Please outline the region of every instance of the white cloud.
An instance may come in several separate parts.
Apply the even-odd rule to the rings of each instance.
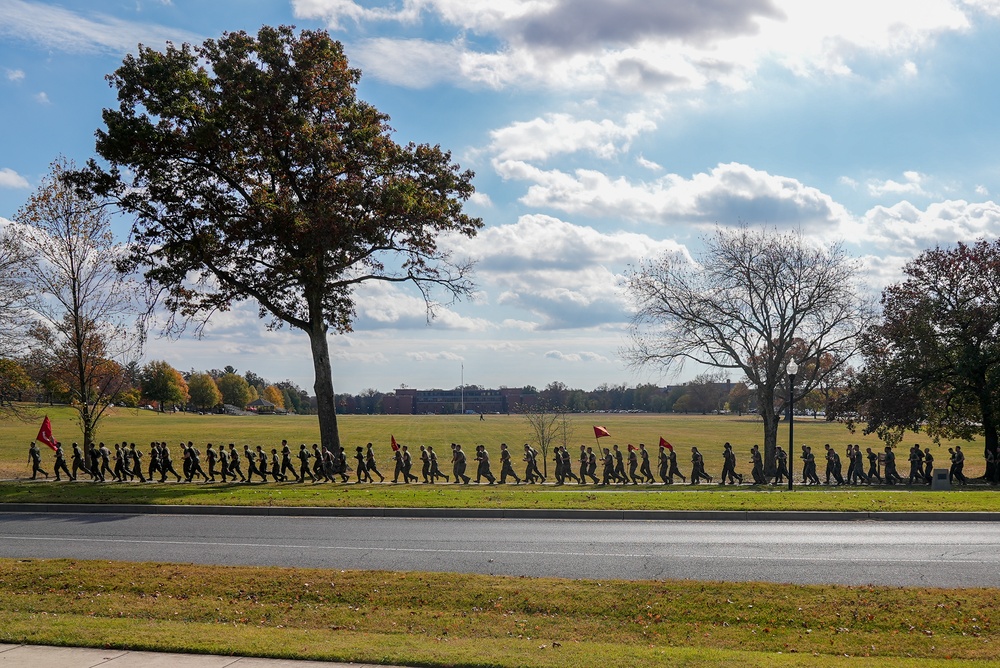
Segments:
[[[980,184],[975,187],[975,191],[978,195],[986,197],[989,196],[990,192],[986,186]]]
[[[580,362],[591,362],[610,363],[612,360],[600,354],[591,352],[573,353],[566,353],[556,350],[550,350],[543,355],[547,358],[565,362],[579,363]]]
[[[47,106],[51,104],[51,102],[46,92],[42,91],[43,92],[36,93],[34,97],[37,102],[42,105]]]
[[[641,155],[636,159],[637,164],[651,171],[662,171],[663,167],[659,164],[653,161],[647,159]]]
[[[115,53],[134,51],[139,43],[155,47],[168,41],[181,42],[200,42],[202,38],[189,32],[152,24],[129,21],[98,13],[83,14],[54,5],[18,0],[0,0],[0,16],[4,17],[0,25],[0,34],[12,38],[33,41],[47,48],[74,53],[110,52]]]
[[[867,185],[869,193],[874,196],[893,195],[915,195],[924,196],[929,194],[924,190],[923,185],[926,178],[925,176],[915,171],[908,171],[903,173],[903,181],[888,180],[882,181],[874,180],[870,180]]]
[[[580,169],[571,174],[556,170],[543,170],[520,161],[493,161],[497,172],[506,179],[532,182],[521,202],[529,206],[548,208],[585,216],[658,223],[734,224],[740,221],[781,227],[796,226],[818,230],[834,227],[849,219],[846,210],[829,196],[792,178],[774,175],[738,163],[720,164],[708,173],[699,173],[688,179],[672,173],[652,181],[635,183],[621,177],[614,179],[599,171]]]
[[[473,239],[455,237],[448,239],[448,246],[457,254],[479,258],[477,273],[481,283],[488,285],[496,305],[526,311],[532,315],[533,320],[514,318],[501,322],[503,328],[524,331],[620,326],[629,319],[628,305],[620,286],[625,267],[649,255],[670,252],[686,253],[686,249],[672,240],[658,241],[646,235],[626,232],[604,233],[544,215],[525,215],[514,224],[488,227]]]
[[[905,76],[915,76],[918,70],[909,55],[929,46],[941,34],[969,29],[976,13],[1000,14],[996,0],[885,0],[875,3],[864,0],[843,0],[837,3],[804,3],[798,0],[675,0],[670,2],[585,0],[404,0],[401,6],[390,2],[360,4],[351,0],[292,0],[297,17],[321,20],[338,30],[347,23],[395,22],[407,27],[425,19],[452,27],[451,40],[438,41],[380,38],[360,42],[356,52],[365,71],[402,85],[425,86],[447,81],[464,85],[636,90],[702,89],[714,82],[733,89],[745,88],[762,64],[777,63],[804,77],[817,73],[845,75],[854,73],[854,63],[872,57],[894,61]],[[482,46],[485,41],[498,44],[492,51]]]
[[[554,113],[525,122],[519,122],[491,132],[492,141],[488,149],[500,160],[543,161],[560,154],[570,154],[583,151],[608,159],[628,150],[632,141],[641,133],[656,130],[656,124],[643,112],[628,114],[623,125],[607,119],[599,121],[576,119],[567,114]]]
[[[418,362],[439,361],[464,361],[463,357],[452,352],[445,351],[441,352],[409,352],[406,356],[410,359]]]
[[[481,192],[475,192],[469,199],[470,203],[481,207],[488,208],[492,207],[493,203],[489,195]]]
[[[1000,205],[993,202],[972,203],[961,200],[950,200],[931,204],[923,211],[905,200],[889,207],[878,206],[871,209],[859,221],[859,231],[865,236],[852,240],[859,241],[866,239],[888,249],[899,251],[906,250],[915,254],[926,248],[951,245],[958,241],[970,241],[981,237],[994,238],[1000,233]]]
[[[31,186],[26,179],[15,171],[9,168],[2,168],[0,171],[0,188],[28,188]]]
[[[369,281],[359,287],[356,293],[356,317],[353,328],[357,331],[387,329],[422,329],[431,328],[443,330],[472,331],[484,331],[492,326],[488,320],[463,316],[443,305],[435,307],[433,319],[428,317],[427,305],[421,297],[396,286],[376,281]]]
[[[6,69],[5,73],[8,80],[14,82],[19,82],[24,80],[26,75],[24,71],[19,69]]]

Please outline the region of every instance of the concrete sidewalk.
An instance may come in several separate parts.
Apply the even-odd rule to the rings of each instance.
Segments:
[[[370,666],[370,664],[349,664],[313,661],[269,659],[204,655],[163,653],[82,648],[0,644],[0,668],[222,668],[341,668]]]

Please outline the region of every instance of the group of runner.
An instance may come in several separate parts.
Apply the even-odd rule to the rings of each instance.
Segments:
[[[252,482],[256,476],[262,482],[304,481],[373,483],[376,475],[382,483],[387,477],[380,472],[372,443],[357,447],[349,459],[345,449],[302,444],[295,453],[284,439],[279,448],[242,446],[242,454],[234,443],[216,448],[207,443],[204,454],[191,442],[181,443],[182,472],[175,471],[170,448],[165,442],[151,442],[145,467],[142,452],[134,443],[92,444],[86,449],[73,442],[70,466],[60,443],[54,449],[54,480],[85,475],[94,481],[167,481],[169,474],[179,482]],[[644,444],[623,450],[617,445],[600,449],[581,445],[575,460],[567,447],[555,446],[552,457],[554,485],[574,483],[599,485],[652,484],[674,484],[676,479],[694,485],[715,480],[705,469],[704,458],[696,446],[691,448],[691,472],[688,478],[679,469],[675,449],[668,444],[659,446],[656,477],[652,471],[651,455]],[[826,484],[904,484],[904,478],[899,474],[892,446],[879,453],[849,443],[846,454],[848,465],[845,478],[841,455],[827,443],[824,455]],[[419,446],[420,476],[414,474],[415,460],[409,447],[392,440],[393,482],[433,484],[441,479],[454,484],[471,484],[468,456],[460,444],[451,443],[451,475],[442,472],[433,446]],[[543,484],[548,480],[539,465],[539,452],[529,444],[524,444],[521,459],[525,464],[523,478],[514,471],[512,452],[505,443],[500,445],[500,480],[493,474],[490,456],[484,444],[475,446],[475,483]],[[779,445],[775,451],[775,474],[766,476],[761,450],[756,444],[750,448],[750,481],[737,471],[737,457],[730,442],[723,445],[723,465],[718,484],[780,485],[790,474],[787,454]],[[915,444],[908,450],[909,472],[905,484],[931,484],[934,459],[931,450]],[[810,446],[802,446],[802,484],[821,485],[815,456]],[[964,470],[965,455],[959,445],[948,449],[950,456],[949,479],[966,485]],[[29,445],[28,462],[32,468],[31,479],[50,474],[42,468],[41,450],[34,441]],[[987,459],[987,481],[1000,475],[1000,463]]]

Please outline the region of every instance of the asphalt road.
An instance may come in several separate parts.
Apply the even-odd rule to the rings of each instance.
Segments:
[[[958,587],[975,586],[1000,587],[1000,523],[954,522],[781,522],[530,520],[249,517],[229,516],[0,513],[0,558],[66,558],[211,564],[318,567],[341,569],[378,569],[611,579],[679,579]]]

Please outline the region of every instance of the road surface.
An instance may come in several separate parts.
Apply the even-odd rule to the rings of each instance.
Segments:
[[[1000,522],[782,522],[427,519],[255,517],[185,515],[46,514],[0,513],[0,558],[64,558],[185,563],[398,570],[611,579],[680,579],[957,587],[976,586],[1000,587]]]

